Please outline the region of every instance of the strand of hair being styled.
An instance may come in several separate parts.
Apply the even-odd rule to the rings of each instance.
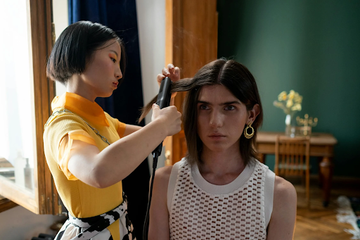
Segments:
[[[183,78],[185,79],[180,79],[180,80],[176,82],[172,82],[171,89],[171,93],[181,92],[185,92],[191,90],[196,84],[193,78]],[[138,121],[139,123],[142,121],[152,108],[152,106],[157,100],[157,94],[146,106],[141,109],[141,115]]]

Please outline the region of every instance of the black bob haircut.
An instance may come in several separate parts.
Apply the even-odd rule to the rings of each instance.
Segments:
[[[124,45],[122,41],[113,30],[101,24],[88,21],[79,21],[68,26],[61,34],[54,45],[48,60],[46,72],[48,77],[61,83],[65,84],[70,77],[74,74],[80,74],[85,70],[87,62],[90,60],[95,51],[102,48],[106,42],[113,39],[119,43],[121,48],[121,55],[120,68],[124,76],[125,71],[126,59]]]

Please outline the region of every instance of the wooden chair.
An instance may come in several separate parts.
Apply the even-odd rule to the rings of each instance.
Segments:
[[[309,208],[310,204],[310,188],[309,190],[310,177],[309,150],[310,142],[309,137],[292,137],[282,136],[278,135],[276,140],[275,149],[275,165],[274,170],[276,175],[285,177],[292,176],[305,176],[306,195],[307,205]]]

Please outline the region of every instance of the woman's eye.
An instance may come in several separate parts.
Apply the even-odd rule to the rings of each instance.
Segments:
[[[205,110],[209,108],[205,105],[199,105],[199,109],[201,110]]]
[[[235,110],[235,106],[229,105],[230,106],[226,106],[225,109],[226,111],[230,111]]]
[[[111,57],[110,58],[115,64],[116,60],[116,59]]]

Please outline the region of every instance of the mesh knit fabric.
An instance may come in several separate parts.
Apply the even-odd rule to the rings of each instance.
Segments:
[[[191,166],[187,161],[183,161],[179,169],[172,202],[169,221],[170,225],[170,239],[266,239],[265,215],[264,206],[264,193],[265,171],[264,167],[257,163],[255,169],[250,178],[245,184],[235,191],[229,194],[216,195],[207,193],[201,189],[195,184],[191,175]]]

